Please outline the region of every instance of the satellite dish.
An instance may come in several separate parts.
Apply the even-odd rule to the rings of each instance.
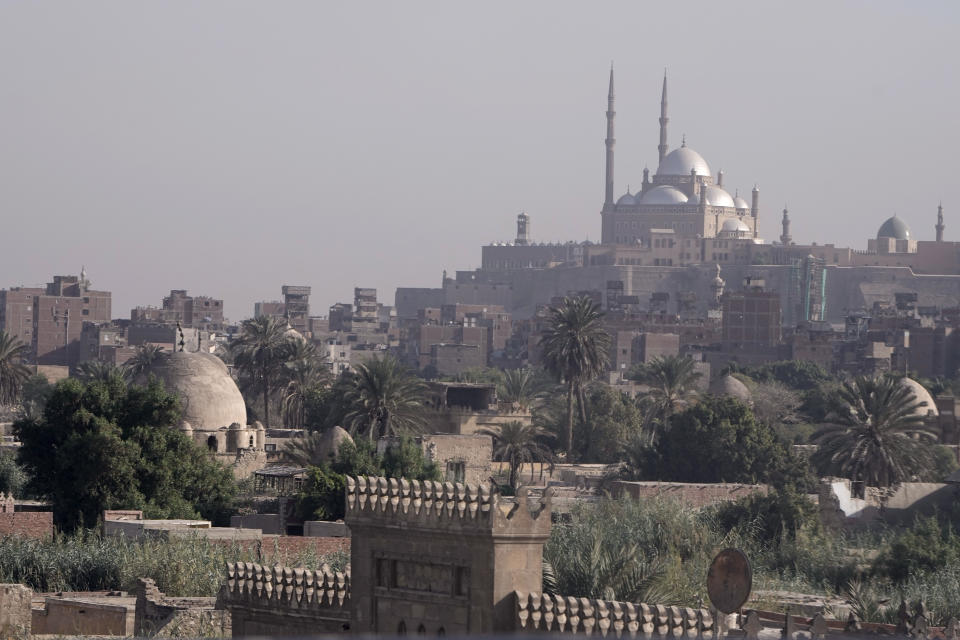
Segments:
[[[729,548],[723,550],[715,557],[710,566],[707,577],[707,589],[710,600],[717,610],[726,614],[730,614],[739,610],[748,599],[752,588],[752,568],[746,555],[738,549]]]

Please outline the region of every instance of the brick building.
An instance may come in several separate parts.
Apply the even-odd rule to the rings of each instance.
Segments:
[[[222,330],[224,325],[223,306],[223,300],[205,296],[189,296],[186,290],[171,290],[170,295],[165,297],[160,308],[154,307],[137,307],[131,311],[131,322],[136,323],[161,324],[174,325],[179,322],[184,327],[199,329],[209,331],[217,331]]]
[[[45,365],[74,366],[79,360],[81,338],[84,322],[107,323],[111,317],[111,292],[90,290],[83,271],[80,276],[54,276],[53,281],[44,288],[15,288],[0,291],[0,328],[30,346],[30,359],[38,364]]]

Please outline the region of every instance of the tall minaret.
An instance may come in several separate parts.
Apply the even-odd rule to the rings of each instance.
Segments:
[[[667,116],[667,75],[665,69],[663,84],[661,102],[661,114],[659,119],[660,129],[660,141],[658,146],[659,162],[662,162],[668,150],[667,141],[667,126],[669,119]]]
[[[515,245],[522,246],[527,246],[530,242],[530,218],[524,211],[517,215],[517,235],[515,241]]]
[[[605,206],[613,205],[614,201],[614,148],[615,144],[614,131],[614,119],[615,115],[614,104],[614,74],[613,65],[611,64],[608,95],[608,107],[606,112],[607,126],[607,132],[605,141],[606,149],[605,190],[605,198],[604,202]]]
[[[791,244],[792,240],[790,233],[790,221],[788,215],[788,210],[786,205],[783,210],[782,227],[782,234],[779,239],[784,246],[787,246]]]
[[[752,190],[751,211],[751,217],[753,218],[754,226],[754,238],[758,237],[758,224],[759,202],[759,187],[755,184]]]
[[[935,225],[936,233],[936,242],[943,242],[943,232],[945,228],[943,217],[943,211],[942,202],[938,205],[938,209],[937,224]]]

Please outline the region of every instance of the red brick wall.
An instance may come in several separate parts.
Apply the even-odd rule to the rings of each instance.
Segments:
[[[0,536],[11,535],[33,538],[47,537],[53,535],[53,523],[52,512],[2,512],[0,516]]]

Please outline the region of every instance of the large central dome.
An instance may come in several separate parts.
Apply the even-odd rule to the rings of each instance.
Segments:
[[[895,215],[887,219],[880,227],[877,234],[877,238],[891,238],[901,240],[908,240],[910,237],[910,231],[907,225]]]
[[[669,153],[664,157],[657,170],[657,175],[690,176],[692,169],[698,176],[712,176],[709,166],[700,154],[688,147],[683,146]]]
[[[146,375],[153,374],[163,382],[167,390],[180,398],[182,412],[182,422],[188,423],[195,430],[215,430],[235,424],[246,425],[246,408],[242,395],[223,362],[215,355],[204,353],[175,352],[161,355],[148,369]]]

